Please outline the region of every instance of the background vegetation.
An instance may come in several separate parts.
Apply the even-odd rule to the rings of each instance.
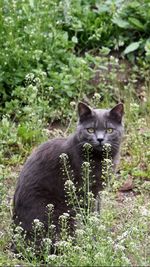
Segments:
[[[76,104],[78,100],[88,101],[92,105],[100,108],[113,106],[116,102],[123,101],[125,105],[125,136],[122,148],[122,154],[120,168],[120,179],[114,180],[111,192],[107,188],[104,194],[101,216],[92,224],[92,216],[88,222],[87,231],[79,233],[80,237],[75,248],[71,243],[65,243],[64,253],[57,256],[47,257],[45,263],[60,265],[80,265],[84,266],[101,265],[106,266],[135,265],[150,266],[150,247],[149,226],[150,208],[149,201],[150,177],[149,156],[150,135],[149,131],[150,87],[150,0],[135,0],[131,1],[115,0],[111,1],[81,0],[66,0],[62,1],[56,0],[0,0],[0,7],[0,105],[0,205],[0,241],[1,253],[0,264],[6,266],[14,264],[39,264],[33,256],[26,255],[25,259],[18,259],[9,249],[11,237],[10,231],[11,213],[11,203],[17,178],[22,164],[33,148],[43,141],[56,136],[65,136],[74,130],[76,118]],[[99,239],[94,241],[93,236],[94,231],[99,232]]]

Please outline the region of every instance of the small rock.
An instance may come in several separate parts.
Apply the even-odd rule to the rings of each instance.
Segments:
[[[119,191],[123,192],[126,191],[133,190],[134,186],[133,182],[133,178],[130,176],[124,183],[120,188]]]

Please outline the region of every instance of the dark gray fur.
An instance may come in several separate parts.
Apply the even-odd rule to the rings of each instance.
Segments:
[[[43,222],[45,226],[45,230],[47,230],[47,210],[46,206],[50,203],[54,205],[54,211],[53,220],[56,225],[56,230],[58,233],[58,217],[63,213],[69,211],[65,201],[64,180],[61,168],[60,160],[59,156],[63,153],[66,153],[69,157],[71,168],[73,171],[75,180],[79,185],[81,181],[81,166],[83,162],[83,155],[82,151],[83,144],[88,143],[92,144],[93,150],[92,155],[94,164],[93,175],[95,178],[96,183],[91,187],[95,197],[102,188],[101,169],[101,163],[103,159],[102,154],[102,146],[106,143],[111,144],[112,152],[112,157],[114,168],[118,162],[120,145],[123,133],[122,117],[123,115],[123,104],[118,104],[112,109],[104,110],[94,109],[81,102],[78,105],[79,119],[76,132],[67,138],[60,138],[51,140],[39,146],[31,155],[27,160],[20,174],[14,197],[14,208],[13,219],[15,224],[17,225],[21,222],[22,226],[27,232],[27,237],[30,238],[32,231],[32,223],[34,219],[38,219]],[[92,134],[88,133],[87,128],[93,127],[96,131]],[[106,128],[114,128],[113,132],[110,134],[106,133]]]

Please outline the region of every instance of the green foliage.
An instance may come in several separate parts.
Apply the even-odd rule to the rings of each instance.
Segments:
[[[67,31],[69,35],[69,39],[74,40],[76,45],[76,49],[79,51],[81,50],[85,50],[98,47],[107,46],[112,46],[113,42],[110,37],[114,38],[113,33],[113,28],[111,19],[118,5],[110,2],[105,4],[99,4],[99,1],[70,1],[66,0],[65,3],[61,2],[62,19],[62,23],[63,27]]]
[[[52,247],[52,240],[55,235],[54,227],[52,219],[53,205],[49,204],[49,229],[46,238],[42,238],[42,247],[39,251],[35,244],[39,235],[43,237],[43,224],[37,219],[34,220],[33,225],[34,234],[33,239],[26,249],[25,236],[20,235],[23,229],[19,226],[17,226],[14,238],[17,245],[18,253],[26,263],[35,265],[44,264],[49,264],[53,266],[60,266],[62,263],[66,266],[112,266],[110,265],[120,266],[125,265],[132,266],[132,264],[148,265],[150,261],[149,252],[149,243],[150,239],[148,233],[149,226],[150,206],[145,203],[142,195],[135,198],[127,198],[120,208],[112,191],[115,184],[115,176],[111,182],[111,192],[110,189],[110,179],[111,171],[105,171],[111,169],[111,162],[108,161],[110,151],[108,145],[105,150],[105,163],[103,172],[106,183],[105,189],[100,194],[100,198],[94,199],[90,190],[91,169],[90,163],[90,157],[91,147],[87,143],[84,148],[85,152],[85,160],[82,165],[83,171],[83,183],[80,189],[83,194],[79,197],[78,191],[74,182],[71,168],[69,164],[69,158],[65,153],[60,156],[62,163],[62,169],[66,182],[66,200],[68,205],[72,207],[76,212],[76,218],[77,226],[75,232],[75,237],[70,236],[68,229],[69,213],[62,214],[59,218],[61,232],[59,237],[53,247],[53,253],[49,254]],[[91,201],[99,201],[100,205],[100,213],[93,210],[93,204],[91,207]],[[149,184],[143,184],[142,192],[149,192]]]
[[[124,54],[126,54],[139,50],[140,54],[142,54],[146,51],[146,56],[148,60],[148,54],[146,48],[149,52],[149,48],[147,48],[146,43],[148,46],[150,34],[149,28],[150,30],[150,4],[149,0],[134,0],[134,1],[125,3],[122,5],[115,15],[113,19],[113,22],[118,26],[120,31],[120,35],[119,37],[122,41],[122,45],[127,45],[126,50],[125,48]]]
[[[149,60],[150,49],[149,48],[149,28],[150,24],[149,1],[145,0],[136,0],[131,3],[122,0],[106,1],[100,1],[93,0],[85,1],[77,0],[79,1],[65,0],[66,1],[50,0],[34,1],[23,0],[19,1],[13,0],[8,1],[2,0],[0,4],[0,27],[1,31],[0,42],[0,87],[1,103],[5,108],[5,103],[12,100],[18,101],[18,96],[13,93],[16,87],[25,87],[25,77],[32,72],[35,76],[42,79],[43,90],[38,89],[40,95],[48,96],[48,105],[52,106],[51,110],[53,114],[58,104],[64,112],[64,107],[68,107],[70,101],[83,95],[84,88],[86,87],[87,94],[91,92],[91,88],[88,83],[89,78],[92,74],[92,69],[86,56],[83,58],[79,55],[89,49],[96,49],[101,52],[107,49],[108,53],[112,50],[126,47],[124,55],[129,54],[132,60],[131,54],[138,50],[142,54],[145,50],[145,56]],[[58,117],[62,116],[61,109]],[[69,110],[66,110],[67,115]]]
[[[88,194],[84,195],[85,214],[89,215],[85,225],[81,223],[82,227],[76,232],[76,245],[72,239],[67,237],[67,222],[61,217],[62,233],[62,240],[57,245],[59,253],[50,255],[48,251],[51,245],[48,239],[44,241],[45,247],[43,256],[46,264],[57,266],[63,265],[68,266],[99,266],[150,265],[149,250],[149,220],[150,212],[149,201],[150,183],[149,148],[150,136],[149,132],[150,88],[150,70],[149,66],[150,54],[150,5],[149,0],[136,0],[132,1],[116,0],[74,0],[48,0],[0,0],[0,7],[0,113],[1,117],[0,126],[0,244],[1,249],[0,264],[4,266],[21,265],[42,265],[41,261],[35,258],[33,247],[25,252],[25,258],[21,259],[10,252],[9,243],[10,243],[11,203],[15,186],[21,166],[34,147],[49,137],[65,136],[75,128],[76,106],[78,100],[86,100],[93,106],[104,108],[112,106],[119,101],[123,101],[125,105],[125,135],[121,151],[120,179],[114,178],[113,183],[109,183],[109,178],[111,174],[109,161],[104,161],[104,175],[108,189],[102,194],[101,215],[88,213],[86,202],[91,203]],[[118,189],[128,178],[132,178],[134,186],[133,190],[124,194],[123,200],[118,197]],[[88,160],[83,166],[83,175],[87,193],[89,186],[90,170]],[[67,128],[64,134],[64,126],[60,122],[67,123]],[[112,56],[116,49],[119,56]],[[52,123],[57,121],[56,129]],[[70,190],[70,196],[74,192]]]
[[[4,101],[13,97],[11,93],[16,85],[23,86],[25,82],[26,75],[31,72],[37,76],[43,76],[44,95],[48,94],[50,98],[50,106],[52,101],[54,106],[59,103],[62,104],[62,96],[69,98],[78,93],[81,88],[79,88],[80,80],[80,76],[87,77],[87,71],[88,67],[85,66],[85,62],[80,58],[78,58],[71,53],[74,48],[74,41],[68,40],[68,33],[64,30],[62,28],[59,22],[60,21],[59,8],[57,1],[11,1],[6,1],[2,0],[0,6],[1,17],[0,56],[1,65],[0,84],[0,92],[2,96],[2,102],[4,105]],[[49,88],[53,87],[55,91],[49,94]],[[86,74],[84,71],[86,67]]]

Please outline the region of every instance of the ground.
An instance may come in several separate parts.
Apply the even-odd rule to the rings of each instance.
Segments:
[[[98,104],[99,107],[109,106],[117,100],[123,101],[125,105],[125,115],[124,119],[125,127],[125,134],[121,151],[121,160],[117,175],[113,180],[111,189],[106,187],[102,195],[101,211],[100,218],[98,215],[99,224],[97,228],[99,235],[99,239],[94,242],[90,235],[90,231],[95,231],[93,227],[90,223],[91,217],[87,226],[87,233],[80,234],[78,238],[76,249],[71,245],[63,249],[63,255],[53,255],[53,258],[47,257],[45,262],[59,266],[61,261],[66,266],[74,265],[91,266],[87,264],[105,265],[119,266],[121,264],[133,266],[141,265],[150,266],[150,238],[149,234],[150,228],[150,194],[150,168],[148,160],[150,154],[148,150],[150,143],[150,139],[149,128],[150,122],[148,110],[150,103],[150,95],[149,70],[143,66],[133,65],[127,61],[117,58],[113,56],[100,58],[96,56],[100,63],[98,68],[93,65],[96,75],[88,82],[93,85],[94,90],[92,94],[86,96],[86,92],[81,100],[84,99],[94,106]],[[32,264],[39,264],[32,256],[26,255],[24,259],[20,259],[10,251],[11,237],[12,200],[18,175],[25,159],[30,152],[38,143],[30,144],[16,143],[15,145],[8,141],[4,145],[3,159],[0,166],[1,172],[0,179],[1,191],[0,226],[0,245],[1,249],[0,266],[4,266]],[[66,125],[61,125],[60,121],[55,121],[44,128],[45,138],[67,135],[72,132],[75,126],[75,118],[74,113],[71,119]],[[14,125],[10,124],[8,129],[15,132]],[[87,245],[85,249],[80,239],[81,237]],[[92,246],[95,246],[94,252]],[[103,225],[104,229],[100,229]]]

